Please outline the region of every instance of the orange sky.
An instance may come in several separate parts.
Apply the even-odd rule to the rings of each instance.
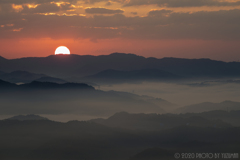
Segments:
[[[100,40],[97,42],[93,42],[89,40],[81,40],[63,39],[59,40],[45,39],[26,39],[24,40],[8,40],[0,41],[1,55],[2,56],[9,59],[24,57],[43,57],[53,55],[55,50],[59,46],[64,45],[68,47],[72,54],[87,55],[104,55],[109,54],[114,52],[127,53],[134,53],[146,57],[155,57],[160,58],[167,57],[190,58],[209,58],[218,60],[231,61],[237,61],[240,59],[239,54],[240,47],[239,42],[227,41],[215,41],[193,40],[130,40],[113,39],[109,40]],[[238,59],[234,59],[231,57],[239,57]]]
[[[197,0],[174,0],[170,1],[164,0],[150,0],[146,1],[140,0],[72,0],[55,1],[47,0],[43,1],[37,0],[3,0],[0,4],[0,46],[1,50],[0,55],[7,58],[31,57],[38,56],[38,57],[51,55],[58,46],[63,45],[67,46],[71,51],[71,53],[84,55],[87,54],[96,55],[109,54],[113,52],[119,52],[132,53],[148,57],[155,57],[159,58],[166,57],[193,58],[208,58],[227,61],[234,61],[240,59],[240,30],[240,0],[211,0],[207,1]]]

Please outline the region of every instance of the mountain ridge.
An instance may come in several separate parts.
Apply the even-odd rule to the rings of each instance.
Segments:
[[[21,121],[28,120],[49,120],[47,118],[37,115],[33,114],[30,114],[26,115],[19,115],[11,117],[5,120],[17,120]]]
[[[218,60],[216,60],[209,58],[185,58],[169,57],[158,58],[154,57],[146,57],[142,56],[132,53],[126,53],[114,52],[112,53],[111,53],[107,55],[83,55],[77,54],[63,55],[59,54],[61,55],[50,55],[43,57],[23,57],[8,59],[1,56],[0,55],[0,59],[11,60],[26,59],[30,58],[29,59],[48,58],[59,57],[72,57],[70,56],[79,57],[77,56],[84,57],[98,57],[115,56],[125,56],[140,57],[146,59],[159,59],[176,60],[199,60],[214,61],[228,63],[240,63],[236,61],[230,61],[230,62]]]
[[[108,126],[109,127],[115,127],[133,130],[146,130],[150,131],[159,130],[164,130],[177,127],[184,126],[211,127],[230,127],[231,125],[218,119],[218,120],[206,118],[201,116],[198,114],[193,114],[190,116],[181,115],[173,114],[146,114],[142,113],[134,114],[126,112],[118,112],[106,119],[94,119],[90,121],[94,121],[93,122]]]
[[[87,84],[83,83],[71,83],[67,82],[67,83],[60,84],[53,82],[45,82],[33,81],[29,83],[17,85],[16,84],[5,81],[4,81],[0,79],[0,87],[2,88],[11,89],[15,89],[19,90],[24,89],[81,89],[86,89],[95,90],[95,88]]]
[[[43,81],[54,82],[59,83],[57,82],[64,83],[68,82],[61,79],[53,77],[47,76],[49,75],[41,74],[32,73],[30,72],[21,70],[17,70],[9,73],[3,72],[0,71],[0,79],[13,83],[29,83],[33,81]]]
[[[108,69],[93,75],[89,76],[83,78],[83,80],[92,82],[97,83],[108,83],[106,84],[114,83],[133,82],[152,81],[164,81],[168,80],[172,81],[175,80],[179,80],[183,79],[183,77],[173,74],[169,72],[164,71],[157,69],[145,69],[129,71],[123,71],[111,69]]]
[[[207,102],[200,103],[198,104],[194,104],[182,107],[175,110],[176,113],[197,113],[209,111],[216,110],[230,111],[233,110],[240,110],[240,102],[229,101],[228,99],[228,101],[224,101],[219,103]]]
[[[108,55],[93,56],[89,55],[63,55],[54,56],[56,55],[51,55],[47,57],[33,58],[27,58],[13,59],[5,61],[0,64],[0,70],[7,72],[13,71],[18,69],[23,70],[30,72],[37,73],[42,73],[46,74],[50,76],[63,78],[68,77],[76,76],[77,77],[83,77],[92,75],[108,69],[111,69],[125,71],[129,71],[145,69],[150,68],[154,69],[158,69],[175,74],[181,76],[185,76],[191,78],[213,78],[236,77],[240,76],[240,62],[226,62],[207,59],[194,59],[172,58],[164,58],[160,59],[152,57],[147,58],[133,54],[117,53],[112,54]]]

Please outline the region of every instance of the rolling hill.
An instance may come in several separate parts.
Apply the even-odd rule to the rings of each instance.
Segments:
[[[239,135],[240,131],[240,127],[229,127],[225,128],[207,127],[185,126],[180,126],[169,129],[158,131],[153,131],[139,130],[135,131],[127,129],[118,128],[118,126],[110,127],[90,121],[70,121],[66,123],[56,122],[49,120],[29,120],[25,121],[13,120],[0,120],[0,139],[1,143],[0,148],[1,158],[6,160],[15,159],[28,159],[37,160],[41,159],[62,160],[66,159],[77,160],[81,159],[90,160],[111,160],[115,159],[124,160],[145,160],[168,159],[175,159],[173,153],[227,153],[239,153],[240,139]],[[158,122],[158,120],[154,120],[153,121]],[[138,120],[136,122],[141,123]]]

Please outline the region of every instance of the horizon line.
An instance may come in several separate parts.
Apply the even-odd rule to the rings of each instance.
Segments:
[[[105,56],[109,56],[115,54],[130,55],[134,55],[140,57],[146,58],[146,59],[150,58],[161,59],[170,58],[177,59],[194,60],[200,60],[204,59],[209,60],[216,61],[229,63],[232,62],[237,62],[237,63],[240,61],[226,61],[213,59],[204,57],[200,58],[189,58],[173,57],[165,57],[159,58],[151,56],[152,57],[148,57],[140,55],[139,55],[132,53],[126,53],[118,52],[114,52],[109,54],[96,55],[84,54],[85,55],[75,54],[71,54],[73,53],[66,55],[68,54],[57,54],[59,55],[51,54],[50,55],[43,57],[39,56],[39,57],[38,56],[30,57],[22,57],[9,59],[4,57],[0,55],[0,57],[5,59],[8,60],[14,60],[28,58],[44,58],[55,56],[73,56],[71,55],[76,56],[89,56],[96,57]]]

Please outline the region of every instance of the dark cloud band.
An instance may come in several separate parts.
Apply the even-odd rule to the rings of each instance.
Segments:
[[[119,9],[114,10],[110,9],[102,8],[88,8],[84,10],[86,11],[84,12],[91,14],[119,14],[124,13],[124,11]]]

